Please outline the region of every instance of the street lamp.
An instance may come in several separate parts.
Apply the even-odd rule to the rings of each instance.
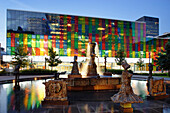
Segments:
[[[45,56],[45,70],[46,68],[46,64],[47,58]]]

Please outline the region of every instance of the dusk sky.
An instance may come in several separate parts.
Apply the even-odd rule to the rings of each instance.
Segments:
[[[44,12],[53,13],[66,14],[84,16],[96,17],[112,19],[126,20],[130,21],[134,21],[143,16],[159,17],[159,35],[161,35],[166,32],[170,32],[170,0],[78,0],[27,0],[0,0],[0,42],[2,47],[6,48],[6,15],[7,9],[14,9],[30,11]]]

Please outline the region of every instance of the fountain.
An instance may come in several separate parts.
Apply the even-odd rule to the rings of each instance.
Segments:
[[[105,78],[100,78],[99,74],[102,75],[104,75],[103,74],[100,69],[99,62],[99,50],[97,44],[98,43],[89,43],[87,49],[87,57],[86,62],[82,64],[82,69],[81,67],[80,72],[82,76],[82,78],[78,78],[70,79],[70,77],[64,80],[66,80],[68,84],[67,86],[68,90],[101,90],[115,89],[119,89],[120,87],[120,82],[121,78],[120,77],[116,77],[112,78],[113,77]],[[98,58],[98,63],[97,61]],[[73,66],[74,68],[74,65]]]
[[[89,43],[87,47],[87,50],[86,59],[85,63],[83,63],[80,69],[80,72],[83,78],[87,78],[88,76],[88,78],[93,77],[99,77],[99,75],[103,75],[103,73],[100,68],[99,63],[99,51],[98,44],[96,43]]]
[[[95,52],[95,48],[96,44],[94,43],[90,43],[90,59],[88,65],[87,72],[87,76],[95,77],[99,77],[99,73],[98,75],[96,68],[97,70],[97,64],[96,66],[95,59],[96,55]]]

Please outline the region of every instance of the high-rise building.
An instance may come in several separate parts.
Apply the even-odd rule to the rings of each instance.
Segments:
[[[8,55],[13,55],[17,45],[23,46],[24,50],[29,52],[29,56],[36,62],[37,66],[41,68],[44,64],[43,64],[45,56],[48,56],[48,49],[53,47],[65,64],[63,71],[70,62],[71,58],[73,61],[73,56],[78,56],[78,62],[85,59],[87,47],[89,42],[97,42],[99,49],[99,61],[102,66],[103,62],[104,56],[108,56],[108,68],[116,68],[115,58],[114,58],[118,49],[123,48],[126,54],[126,59],[131,65],[133,70],[137,70],[135,64],[140,57],[142,57],[146,67],[142,70],[148,70],[149,57],[155,58],[157,53],[164,47],[168,39],[159,39],[153,38],[151,41],[150,38],[146,38],[146,32],[149,27],[146,27],[147,23],[138,21],[126,21],[120,20],[91,17],[80,16],[60,14],[48,13],[35,12],[29,11],[13,10],[7,9],[7,42],[6,46]],[[153,33],[148,32],[147,36],[150,33],[155,36],[157,35],[155,30]],[[151,26],[154,22],[158,21],[152,21]],[[159,26],[158,23],[155,24]],[[153,69],[156,70],[156,68]]]
[[[148,37],[154,37],[159,35],[159,18],[151,17],[148,16],[144,16],[135,21],[147,22],[146,23],[146,37],[150,36]]]

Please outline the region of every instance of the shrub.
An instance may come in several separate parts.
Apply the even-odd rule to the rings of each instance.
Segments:
[[[48,74],[52,75],[57,72],[56,70],[54,71],[49,70],[45,69],[30,69],[28,70],[24,70],[20,71],[20,74],[23,75],[45,75],[47,74],[50,75]]]
[[[124,70],[118,69],[107,69],[107,71],[112,73],[113,74],[122,74],[122,71]],[[128,72],[133,74],[133,71],[132,70],[128,70]]]

